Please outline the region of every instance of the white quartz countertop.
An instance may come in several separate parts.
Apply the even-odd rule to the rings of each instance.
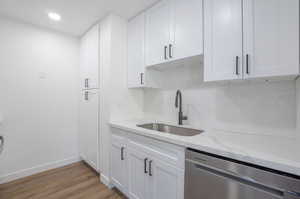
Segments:
[[[143,122],[133,121],[121,121],[117,122],[110,122],[110,126],[130,132],[163,141],[181,146],[186,147],[238,160],[281,171],[300,176],[300,136],[287,137],[264,135],[260,135],[248,133],[225,132],[220,130],[207,130],[203,133],[195,136],[189,137],[180,136],[144,129],[135,125],[139,124],[143,124]]]

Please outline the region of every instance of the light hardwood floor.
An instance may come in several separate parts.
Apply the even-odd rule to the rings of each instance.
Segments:
[[[100,183],[98,174],[84,163],[82,162],[77,163],[60,168],[51,170],[31,176],[18,180],[4,184],[0,184],[0,199],[69,199],[126,199],[121,193],[114,189],[110,190],[104,185]]]

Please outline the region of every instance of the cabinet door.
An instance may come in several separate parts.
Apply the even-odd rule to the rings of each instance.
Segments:
[[[98,170],[98,114],[98,95],[97,91],[89,90],[91,91],[83,91],[82,94],[80,102],[80,115],[79,130],[80,154],[83,159],[91,166],[96,170]]]
[[[81,59],[80,64],[81,64],[80,68],[81,84],[82,89],[89,89],[98,88],[99,86],[99,33],[99,27],[100,26],[96,25],[83,36],[81,40],[81,48],[80,53],[81,53],[80,57]]]
[[[299,72],[299,0],[248,0],[244,2],[244,41],[245,55],[248,60],[245,59],[245,64],[244,62],[246,78],[291,75],[297,75]]]
[[[204,81],[228,80],[241,79],[242,77],[242,0],[204,0],[204,56]]]
[[[148,198],[155,199],[183,199],[184,197],[184,171],[180,169],[174,167],[162,161],[154,160],[153,160],[149,162],[149,183],[148,187],[150,188],[149,193],[150,197]]]
[[[135,199],[146,199],[146,181],[148,176],[145,172],[146,166],[146,161],[147,155],[143,152],[136,149],[130,148],[128,149],[128,153],[129,181],[129,185],[128,194],[130,198]]]
[[[82,37],[80,41],[80,75],[80,89],[88,89],[87,80],[89,78],[88,71],[88,39],[86,35]]]
[[[172,7],[172,16],[173,24],[171,32],[171,40],[173,40],[173,45],[170,53],[173,59],[180,59],[197,55],[203,54],[203,0],[185,0],[187,1],[179,0],[173,0]]]
[[[111,176],[113,184],[120,190],[124,192],[126,192],[127,186],[127,152],[126,145],[124,140],[125,139],[119,136],[113,135],[112,134],[111,157]]]
[[[129,21],[128,26],[128,87],[131,88],[142,87],[144,83],[144,79],[145,59],[145,14],[143,13]]]
[[[167,61],[168,57],[168,47],[170,43],[170,17],[171,19],[170,12],[170,0],[162,0],[155,5],[146,12],[146,64],[147,66],[159,64]]]

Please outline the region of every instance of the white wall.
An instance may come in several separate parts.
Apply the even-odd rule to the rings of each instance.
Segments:
[[[177,122],[178,112],[174,105],[175,101],[176,88],[181,88],[183,95],[183,112],[189,116],[188,124],[201,128],[208,129],[212,128],[217,129],[250,133],[277,134],[285,136],[295,132],[296,126],[296,86],[295,81],[269,82],[250,82],[246,81],[242,82],[222,83],[202,83],[199,77],[203,74],[201,66],[193,65],[188,67],[180,67],[167,70],[162,72],[165,79],[164,90],[145,90],[145,94],[144,109],[147,116],[151,118],[156,118],[160,120],[165,120],[173,122]]]
[[[101,22],[100,29],[100,104],[100,160],[101,180],[105,183],[109,183],[110,173],[109,165],[110,159],[110,141],[111,133],[109,125],[109,121],[133,119],[134,118],[141,118],[143,115],[142,111],[143,109],[143,90],[128,90],[127,85],[127,21],[117,16],[110,15]]]
[[[0,115],[3,115],[3,124],[0,130],[0,134],[4,134],[6,139],[4,152],[0,156],[0,183],[22,176],[31,174],[45,169],[63,165],[78,160],[78,80],[79,58],[79,40],[76,38],[38,28],[33,26],[12,21],[0,17]]]

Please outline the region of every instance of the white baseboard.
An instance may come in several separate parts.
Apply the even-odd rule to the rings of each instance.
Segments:
[[[114,187],[109,178],[106,176],[102,174],[100,174],[100,181],[109,188],[112,189]]]
[[[91,161],[88,160],[84,155],[80,155],[80,158],[91,167],[98,173],[100,173],[98,167],[97,169],[97,165],[96,165]]]
[[[0,176],[0,184],[6,183],[14,180],[29,176],[35,174],[52,169],[62,167],[66,165],[81,161],[80,157],[75,157],[67,159],[66,159],[54,162],[48,163],[34,167],[27,169],[22,170],[15,172],[2,176]]]

